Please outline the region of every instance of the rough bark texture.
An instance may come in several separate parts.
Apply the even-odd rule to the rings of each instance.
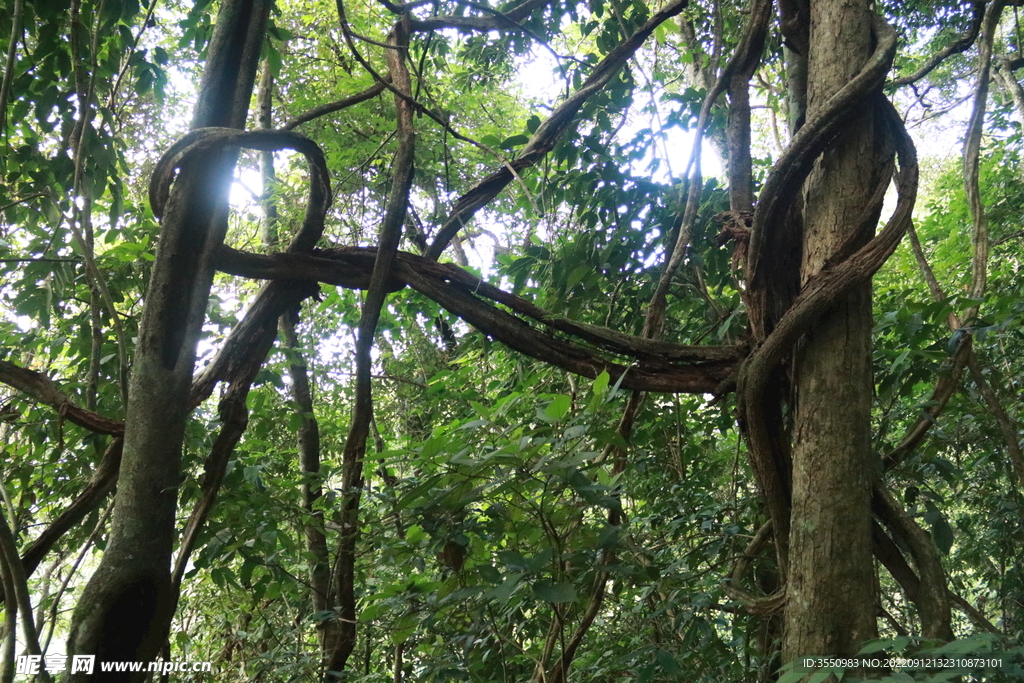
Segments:
[[[174,604],[170,570],[182,449],[196,350],[214,272],[214,254],[227,229],[227,193],[234,162],[234,154],[214,151],[183,163],[164,218],[141,324],[129,392],[122,462],[108,547],[76,607],[68,644],[68,654],[95,654],[100,661],[120,660],[145,661],[154,659],[167,635]],[[227,0],[221,4],[192,128],[215,126],[243,128],[271,3],[261,0]],[[107,674],[103,680],[141,680],[145,674]],[[81,673],[70,676],[73,683],[93,679]]]
[[[870,504],[872,480],[878,470],[870,445],[871,373],[871,296],[869,282],[852,287],[806,336],[797,353],[795,379],[797,395],[793,455],[793,492],[788,595],[784,660],[807,654],[855,653],[864,641],[876,635]],[[865,208],[874,200],[879,183],[889,181],[884,175],[890,153],[868,107],[850,123],[830,150],[821,157],[806,184],[804,250],[801,277],[803,284],[820,272],[837,253],[861,246],[871,238],[870,232],[853,236],[850,231],[862,229]],[[811,3],[808,66],[808,119],[861,69],[872,50],[871,15],[867,1]]]

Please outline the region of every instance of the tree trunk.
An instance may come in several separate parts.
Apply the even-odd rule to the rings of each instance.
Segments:
[[[68,654],[93,654],[98,661],[153,661],[167,635],[175,602],[170,573],[182,450],[195,358],[214,272],[213,255],[227,230],[228,194],[235,154],[215,151],[201,160],[183,163],[163,220],[159,244],[145,303],[130,385],[122,460],[108,547],[75,608],[68,645]],[[220,7],[192,127],[244,127],[270,6],[266,0],[225,0]],[[140,681],[146,674],[105,673],[102,680]],[[72,683],[94,679],[88,674],[72,674]]]
[[[855,287],[832,309],[825,313],[797,349],[795,366],[796,404],[794,423],[792,514],[784,660],[811,654],[855,654],[863,642],[876,636],[870,505],[872,481],[881,468],[871,450],[870,415],[872,400],[871,290],[869,283]],[[855,118],[818,162],[807,182],[804,196],[805,218],[801,280],[804,284],[839,251],[861,246],[871,238],[873,229],[854,234],[864,222],[865,210],[877,217],[881,207],[869,205],[879,183],[887,183],[892,152],[883,128],[873,120],[871,104],[865,105],[863,114]],[[830,97],[858,72],[872,50],[871,17],[868,0],[847,1],[831,0],[811,3],[807,117],[810,121]]]

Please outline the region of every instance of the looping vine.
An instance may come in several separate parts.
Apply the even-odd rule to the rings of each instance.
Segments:
[[[151,177],[149,195],[154,214],[160,218],[169,199],[177,169],[200,154],[232,147],[266,151],[293,150],[304,155],[310,170],[310,188],[303,222],[286,251],[293,254],[311,252],[323,234],[325,217],[332,201],[329,172],[324,154],[316,142],[301,133],[285,130],[267,130],[241,131],[229,128],[205,127],[190,132],[171,146],[160,159]],[[269,338],[276,336],[276,320],[284,312],[316,291],[316,284],[277,282],[268,284],[261,290],[248,315],[232,331],[213,361],[193,382],[190,405],[195,406],[211,394],[215,383],[248,374],[253,363],[262,363],[262,356],[255,360],[243,350],[266,346]]]
[[[193,130],[177,141],[161,156],[151,177],[149,188],[149,198],[154,215],[159,218],[163,216],[177,171],[186,161],[201,153],[232,147],[264,151],[294,150],[304,156],[310,168],[310,190],[303,223],[288,249],[289,252],[310,251],[323,234],[325,216],[331,202],[330,178],[326,158],[317,143],[303,134],[287,130],[265,130],[241,131],[231,128],[207,127]]]

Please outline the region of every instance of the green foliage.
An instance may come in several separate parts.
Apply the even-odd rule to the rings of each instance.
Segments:
[[[374,349],[374,422],[361,494],[357,564],[358,641],[348,681],[393,681],[396,652],[406,681],[526,681],[554,663],[584,619],[593,618],[569,676],[580,683],[765,680],[776,663],[778,625],[748,613],[721,586],[766,519],[728,397],[648,395],[627,443],[616,429],[628,396],[604,372],[591,382],[514,353],[480,334],[425,297],[407,289],[389,295]],[[145,189],[157,157],[188,127],[189,111],[213,28],[213,4],[82,0],[75,16],[62,0],[26,0],[0,150],[0,358],[46,373],[72,402],[117,420],[125,414],[120,382],[132,353],[159,229]],[[690,45],[675,22],[663,24],[631,64],[588,101],[555,147],[464,227],[459,245],[469,270],[559,316],[639,335],[686,193],[685,156],[707,88],[691,71],[733,51],[747,18],[741,2],[691,3],[684,16],[698,39]],[[314,681],[320,666],[319,637],[338,613],[311,605],[309,526],[321,526],[333,553],[340,533],[341,457],[351,420],[354,335],[362,293],[325,285],[301,310],[298,350],[279,344],[247,397],[249,425],[230,461],[214,509],[191,558],[170,644],[173,659],[212,660],[219,679]],[[933,299],[906,244],[875,278],[875,452],[891,451],[932,402],[932,390],[962,338],[949,331],[947,316],[979,303],[982,312],[969,328],[982,371],[1019,424],[1024,339],[1020,217],[1024,212],[1020,126],[1008,98],[995,92],[980,175],[993,246],[985,300],[969,301],[971,223],[958,159],[929,158],[915,224],[946,298]],[[417,100],[452,130],[417,112],[416,168],[403,248],[412,251],[437,230],[458,198],[521,151],[561,97],[579,86],[603,57],[649,17],[655,6],[639,1],[594,0],[541,7],[518,22],[525,30],[472,32],[447,29],[413,34],[407,57]],[[1018,650],[1024,626],[1023,497],[1006,454],[1006,442],[975,380],[966,377],[920,448],[888,475],[891,486],[940,551],[951,587],[1007,637],[986,640],[968,617],[955,616],[956,641],[944,646],[896,636],[899,627],[916,634],[921,619],[902,588],[880,571],[881,635],[871,646],[914,655]],[[93,474],[110,440],[71,424],[66,415],[11,391],[0,402],[4,485],[22,550],[66,510]],[[373,245],[391,182],[395,102],[387,93],[300,125],[325,151],[335,195],[322,247]],[[263,55],[274,80],[274,126],[373,86],[339,31],[335,2],[278,2]],[[748,322],[731,245],[720,245],[715,215],[728,209],[728,194],[708,163],[688,251],[669,292],[665,339],[689,345],[745,342]],[[55,642],[66,634],[66,611],[106,541],[106,502],[61,538],[31,582]],[[886,3],[882,9],[904,36],[895,76],[908,74],[970,25],[962,3]],[[774,161],[768,111],[785,131],[783,39],[772,34],[755,85],[755,185]],[[189,422],[180,490],[180,527],[202,494],[204,464],[221,426],[215,397],[198,407]],[[239,250],[265,251],[257,153],[241,155],[228,243]],[[259,284],[218,274],[200,349],[202,368],[253,300]],[[293,400],[290,366],[302,356],[310,365],[321,444],[320,473],[300,472],[295,431],[309,415]],[[277,154],[272,195],[280,217],[273,229],[282,243],[302,221],[308,170],[292,156]],[[347,3],[360,55],[384,72],[383,47],[395,18],[381,5]],[[971,50],[933,71],[927,96],[946,103],[963,96]],[[771,594],[781,581],[771,543],[757,552],[741,581],[752,593]],[[493,17],[470,4],[444,1],[413,8],[414,16]],[[940,680],[950,672],[897,672],[882,680]],[[715,109],[707,133],[714,142],[726,129],[725,110]],[[303,487],[324,490],[311,511],[303,507]],[[6,54],[12,23],[0,15],[0,46]],[[492,149],[501,159],[456,138],[453,130]],[[1013,680],[1011,670],[985,673],[979,680]],[[93,257],[103,283],[86,270]]]

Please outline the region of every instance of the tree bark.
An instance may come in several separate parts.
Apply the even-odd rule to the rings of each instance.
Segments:
[[[214,151],[200,159],[183,162],[164,218],[141,324],[129,391],[123,453],[108,548],[76,607],[69,636],[68,654],[94,654],[99,661],[153,661],[166,638],[175,604],[170,571],[182,450],[196,353],[214,272],[214,255],[227,229],[228,193],[235,157],[234,153]],[[244,127],[270,7],[266,0],[225,0],[220,6],[192,127]],[[104,674],[104,680],[140,681],[146,673]],[[90,681],[92,675],[81,673],[71,675],[72,683]]]
[[[784,660],[808,654],[852,654],[876,633],[871,531],[871,484],[879,469],[870,443],[870,413],[872,400],[871,291],[869,282],[854,287],[825,315],[797,348],[796,359],[791,535]],[[863,223],[865,209],[878,215],[881,205],[870,206],[880,183],[887,183],[892,150],[868,104],[817,162],[804,188],[805,217],[801,284],[824,269],[828,261],[842,251],[862,246],[872,237],[873,229],[854,234]],[[808,59],[808,120],[861,69],[872,51],[871,12],[867,0],[845,1],[811,2]]]

